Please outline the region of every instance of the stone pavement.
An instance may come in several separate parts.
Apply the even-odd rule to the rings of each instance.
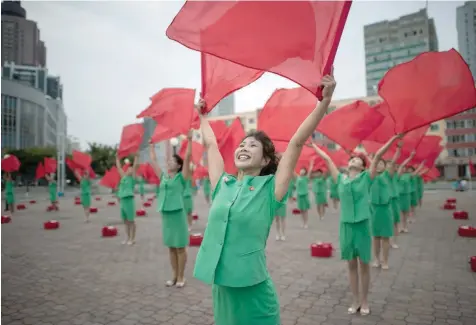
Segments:
[[[161,243],[161,221],[154,208],[148,208],[149,216],[137,219],[138,229],[137,244],[132,247],[119,245],[123,237],[101,238],[100,233],[102,225],[120,222],[118,207],[106,207],[110,196],[105,196],[101,202],[94,202],[99,209],[99,214],[93,215],[91,224],[84,224],[81,207],[73,205],[71,197],[60,201],[61,212],[45,213],[45,203],[28,206],[27,210],[18,212],[11,224],[2,224],[2,324],[62,325],[89,324],[119,324],[196,325],[213,324],[211,292],[209,287],[192,278],[192,274],[197,248],[190,248],[186,275],[189,281],[184,289],[166,288],[163,283],[170,277],[167,249]],[[329,241],[338,246],[338,215],[333,209],[329,210],[324,221],[318,221],[315,212],[311,213],[312,220],[308,230],[301,229],[298,216],[291,215],[292,203],[288,209],[288,234],[286,242],[276,242],[273,227],[268,244],[268,265],[279,292],[283,325],[324,325],[367,324],[371,325],[476,324],[476,274],[469,270],[468,257],[476,254],[476,240],[459,238],[456,232],[457,226],[468,222],[452,220],[450,212],[439,209],[446,196],[455,196],[458,200],[458,208],[468,210],[473,207],[469,223],[476,224],[475,196],[471,197],[469,193],[439,192],[427,192],[423,209],[418,212],[418,222],[412,225],[409,233],[399,237],[400,249],[391,251],[390,271],[372,270],[372,278],[370,300],[372,314],[367,317],[346,315],[350,300],[345,263],[339,260],[338,247],[332,259],[318,259],[310,257],[309,245],[314,241]],[[197,198],[197,210],[201,218],[194,228],[203,232],[207,208],[200,194]],[[42,231],[42,222],[48,219],[59,219],[62,227],[54,231]]]

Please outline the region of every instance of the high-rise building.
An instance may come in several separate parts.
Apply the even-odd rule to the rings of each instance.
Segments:
[[[390,21],[386,20],[364,26],[365,51],[366,65],[366,80],[367,96],[372,96],[377,94],[377,87],[379,82],[388,70],[397,65],[411,60],[418,55],[424,52],[433,51],[438,51],[438,42],[435,27],[434,20],[428,17],[426,9],[423,9],[417,12],[403,16],[395,20]]]
[[[213,117],[231,115],[235,114],[235,101],[234,92],[221,100],[213,109],[208,116]]]
[[[474,78],[476,78],[476,2],[472,1],[466,1],[465,4],[457,8],[456,13],[456,19],[458,39],[458,49],[460,53],[468,64],[470,68]]]
[[[46,48],[44,43],[40,39],[40,33],[36,22],[27,19],[25,10],[21,5],[20,1],[3,1],[1,5],[1,17],[2,21],[1,28],[1,45],[2,63],[7,62],[13,62],[20,65],[39,66],[46,67]]]

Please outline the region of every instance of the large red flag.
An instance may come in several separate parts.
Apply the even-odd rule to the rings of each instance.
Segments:
[[[471,158],[470,157],[468,163],[470,172],[470,176],[476,176],[476,169],[473,163]]]
[[[258,70],[252,69],[205,53],[201,53],[202,85],[201,97],[205,100],[206,106],[202,113],[205,114],[211,111],[220,100],[235,91],[244,87],[258,79],[265,72]]]
[[[119,158],[125,157],[131,154],[135,154],[138,151],[143,139],[144,131],[143,124],[132,124],[124,126],[122,132],[118,150],[118,154]]]
[[[350,158],[350,156],[344,149],[340,148],[340,149],[334,151],[330,151],[329,154],[330,157],[334,163],[337,167],[344,167],[348,165],[348,162]]]
[[[438,169],[437,168],[433,166],[431,169],[424,174],[422,176],[424,181],[427,182],[433,181],[435,179],[439,177],[440,177],[440,173]]]
[[[214,133],[217,140],[217,141],[223,138],[223,137],[226,133],[228,129],[227,125],[226,124],[223,120],[215,120],[213,121],[209,121],[209,123]]]
[[[219,57],[247,67],[275,73],[298,83],[316,96],[321,97],[320,81],[323,76],[330,73],[352,1],[187,1],[166,31],[168,37],[192,49]]]
[[[116,189],[119,184],[121,177],[117,169],[114,165],[111,169],[107,170],[104,176],[100,181],[99,184],[105,187],[111,188],[112,189]]]
[[[232,123],[221,141],[219,141],[219,149],[223,159],[225,167],[225,171],[230,174],[237,174],[237,169],[234,162],[235,152],[241,142],[246,135],[240,120],[238,116]]]
[[[45,171],[48,175],[49,174],[56,172],[57,168],[57,163],[56,159],[48,157],[45,157],[44,160],[44,165]]]
[[[159,185],[160,183],[160,179],[156,174],[155,170],[153,168],[150,163],[146,163],[144,168],[143,177],[146,179],[147,183],[152,184]]]
[[[443,52],[427,52],[419,55],[411,61],[401,64],[389,70],[380,82],[378,93],[387,103],[391,114],[395,120],[397,133],[409,131],[470,109],[476,106],[476,91],[473,78],[470,69],[461,56],[455,49]]]
[[[44,166],[42,162],[39,162],[37,166],[35,175],[35,179],[37,179],[37,180],[42,178],[45,177],[45,170]]]
[[[11,172],[18,171],[20,167],[21,164],[19,160],[16,156],[9,154],[6,158],[2,159],[1,164],[1,169],[6,172]]]
[[[315,107],[317,101],[315,97],[303,88],[295,88],[291,89],[279,89],[275,90],[260,113],[258,119],[258,129],[263,131],[274,141],[278,141],[289,142],[292,137],[298,128]]]
[[[201,179],[207,177],[208,177],[208,169],[203,166],[198,164],[194,170],[193,174],[193,178],[197,179]]]
[[[200,143],[193,141],[192,142],[192,152],[191,161],[196,165],[200,164],[200,160],[201,161],[203,156],[204,148]],[[178,153],[180,157],[184,157],[185,155],[188,144],[188,140],[186,139],[184,140],[183,140],[180,148]]]
[[[365,140],[372,141],[384,144],[393,136],[396,134],[395,129],[395,122],[389,111],[388,104],[384,102],[382,102],[372,107],[374,109],[380,114],[384,117],[380,125],[373,130],[371,134],[366,137]]]
[[[421,139],[415,151],[415,155],[413,159],[413,161],[418,163],[423,161],[427,159],[431,154],[437,150],[440,146],[442,139],[440,136],[432,135],[426,135],[421,138]]]
[[[432,168],[434,166],[436,161],[440,155],[444,148],[443,146],[439,146],[435,149],[426,157],[424,165],[428,168]]]
[[[88,154],[75,150],[73,150],[72,155],[72,159],[77,165],[81,167],[81,169],[88,169],[91,164],[92,160],[92,157]]]
[[[338,144],[345,149],[352,150],[376,128],[384,120],[384,116],[380,114],[374,109],[369,106],[366,102],[359,100],[338,109],[325,116],[318,125],[317,130]]]

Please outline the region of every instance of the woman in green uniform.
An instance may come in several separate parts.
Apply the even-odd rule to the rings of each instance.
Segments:
[[[186,179],[185,182],[185,186],[183,194],[183,199],[185,212],[187,215],[188,227],[188,231],[191,231],[192,226],[193,222],[193,215],[192,217],[193,209],[193,194],[192,183],[192,179]]]
[[[271,226],[277,210],[286,202],[286,197],[296,164],[304,144],[311,135],[326,112],[330,102],[335,83],[332,77],[327,76],[322,79],[323,99],[303,122],[291,139],[288,146],[281,159],[278,167],[274,145],[267,135],[260,131],[253,131],[247,134],[234,153],[234,161],[238,171],[237,177],[224,172],[224,162],[219,150],[216,138],[206,118],[200,117],[203,143],[207,151],[209,172],[212,191],[212,204],[203,241],[198,253],[193,276],[206,283],[212,285],[212,294],[215,325],[280,325],[280,309],[276,290],[266,267],[265,249]],[[199,113],[204,104],[202,100],[198,108]]]
[[[419,207],[421,208],[422,206],[422,202],[424,191],[424,182],[422,176],[422,174],[416,176],[417,184],[418,202]]]
[[[295,189],[295,185],[296,179],[294,175],[289,184],[289,188],[288,193],[289,193],[288,200],[293,200],[294,196]]]
[[[387,162],[387,169],[389,173],[391,178],[390,187],[390,204],[392,212],[393,218],[394,229],[393,230],[393,236],[390,241],[390,244],[392,248],[398,249],[397,239],[400,229],[400,214],[399,193],[398,176],[397,172],[398,167],[396,162],[400,156],[403,143],[401,140],[397,145],[397,149],[391,161]]]
[[[415,154],[414,150],[410,155],[399,167],[397,172],[398,178],[398,184],[399,200],[401,215],[401,228],[400,232],[408,233],[408,219],[410,211],[410,205],[411,201],[410,194],[411,193],[410,186],[410,182],[411,174],[406,172],[406,166],[413,158]]]
[[[203,191],[205,199],[208,204],[210,204],[210,180],[208,177],[204,177],[202,180]]]
[[[371,249],[372,243],[370,225],[371,212],[370,195],[370,189],[373,181],[377,173],[377,164],[390,146],[399,136],[395,136],[376,153],[368,171],[365,170],[366,166],[366,157],[361,154],[350,158],[348,165],[348,175],[341,174],[338,169],[330,157],[315,144],[312,145],[317,154],[323,158],[326,162],[331,176],[338,183],[339,195],[341,203],[340,226],[339,234],[341,254],[341,258],[348,262],[349,277],[353,298],[353,302],[351,306],[348,310],[348,314],[355,314],[359,311],[361,315],[368,315],[370,311],[368,300],[367,301],[370,279],[369,263],[371,259]],[[359,302],[359,271],[362,290],[361,296]]]
[[[137,177],[138,186],[139,190],[139,194],[141,199],[142,204],[144,203],[145,195],[145,180],[142,176],[138,176],[140,177]]]
[[[84,209],[85,215],[85,222],[89,222],[90,211],[91,201],[91,183],[88,170],[85,170],[82,174],[82,176],[80,170],[75,170],[75,174],[78,180],[80,180],[81,198],[81,203]]]
[[[312,192],[314,193],[315,201],[317,208],[317,210],[320,220],[324,218],[327,201],[327,182],[326,178],[321,169],[318,169],[313,176],[312,181]]]
[[[309,180],[313,167],[314,161],[311,161],[309,169],[303,168],[300,170],[300,174],[296,176],[296,187],[297,207],[300,211],[302,219],[303,224],[302,225],[304,229],[308,229],[308,210],[310,209],[309,190]]]
[[[285,203],[281,205],[277,208],[276,213],[275,220],[277,233],[276,236],[276,240],[279,241],[285,241],[286,239],[285,232],[286,224],[285,219],[286,221],[287,207],[287,202],[283,202]],[[288,199],[291,194],[293,190],[294,186],[292,179],[289,184],[288,189],[286,196]],[[278,159],[282,158],[279,154]]]
[[[185,286],[184,270],[186,265],[187,257],[186,247],[189,245],[189,234],[187,222],[187,213],[185,209],[184,198],[184,193],[186,185],[192,176],[190,168],[190,164],[192,149],[192,134],[190,131],[188,135],[188,144],[184,159],[175,154],[167,160],[167,172],[161,171],[157,161],[154,145],[150,144],[150,153],[151,163],[155,172],[160,178],[160,190],[158,198],[158,206],[157,211],[161,213],[162,219],[162,234],[163,244],[169,248],[169,253],[170,261],[173,272],[173,279],[166,281],[166,287],[174,286],[181,288]]]
[[[4,176],[5,184],[5,189],[6,211],[9,211],[12,217],[15,210],[15,201],[14,190],[14,186],[11,174],[12,173],[6,172]]]
[[[136,216],[135,198],[134,194],[135,190],[135,179],[138,166],[138,156],[136,155],[132,166],[126,164],[127,168],[123,169],[120,159],[116,155],[116,165],[121,177],[117,195],[119,199],[120,205],[121,217],[125,225],[126,237],[122,244],[126,244],[131,245],[135,244],[136,230],[135,216]]]
[[[338,188],[337,184],[330,175],[328,178],[329,185],[328,183],[330,193],[330,197],[333,203],[333,205],[334,209],[338,209],[339,205],[339,201]]]
[[[57,199],[57,183],[55,179],[55,174],[53,173],[49,173],[51,174],[46,174],[45,177],[48,182],[48,186],[50,202],[53,209],[57,211],[58,210]]]

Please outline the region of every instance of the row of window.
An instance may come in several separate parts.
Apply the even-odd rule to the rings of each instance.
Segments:
[[[476,154],[476,149],[474,148],[459,148],[457,149],[449,149],[448,152],[448,156],[451,157],[470,157]]]
[[[470,128],[476,128],[476,119],[468,119],[466,120],[458,120],[448,121],[446,122],[447,128],[448,129]]]

